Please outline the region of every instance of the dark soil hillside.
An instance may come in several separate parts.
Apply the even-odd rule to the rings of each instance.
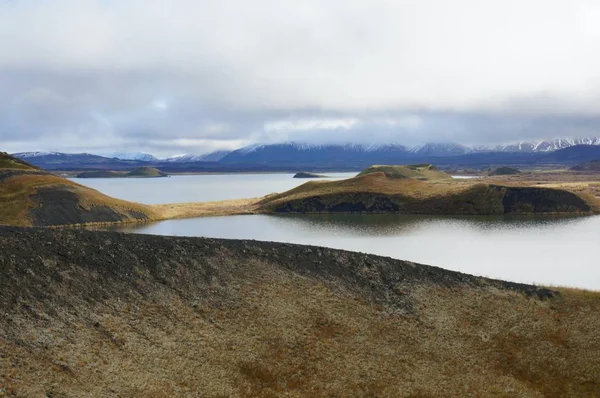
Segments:
[[[600,172],[600,160],[595,160],[593,161],[592,161],[580,164],[571,168],[571,170],[576,171],[589,172],[593,172],[595,173]]]
[[[154,216],[154,212],[150,207],[139,204],[123,201],[106,196],[95,190],[75,183],[66,179],[46,172],[8,155],[0,154],[0,225],[35,226],[49,226],[88,223],[98,223],[148,220]]]
[[[390,213],[414,214],[441,214],[492,215],[522,213],[573,213],[586,214],[598,211],[594,204],[573,192],[561,189],[530,186],[516,187],[486,184],[481,183],[465,186],[435,184],[409,179],[388,178],[384,173],[375,173],[341,181],[308,183],[284,193],[266,198],[261,203],[263,212],[297,212],[301,213],[322,212]]]
[[[259,242],[167,237],[67,230],[0,229],[0,394],[23,396],[147,396],[154,397],[177,396],[506,396],[593,397],[600,389],[600,340],[596,339],[600,321],[600,294],[565,290],[559,292],[533,286],[496,281],[387,258],[322,248]]]
[[[500,167],[493,170],[488,174],[491,176],[500,176],[513,175],[517,175],[521,173],[521,171],[515,168],[509,167]]]

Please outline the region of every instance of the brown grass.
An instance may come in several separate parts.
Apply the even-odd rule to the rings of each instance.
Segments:
[[[132,210],[146,214],[150,217],[157,217],[158,213],[148,206],[112,198],[97,191],[78,184],[66,179],[50,174],[24,174],[6,178],[0,182],[0,218],[0,225],[31,226],[32,222],[29,211],[40,204],[35,203],[32,198],[40,188],[54,187],[58,189],[65,189],[77,194],[80,199],[80,204],[83,209],[89,209],[95,206],[108,206],[119,211],[127,211]]]
[[[246,214],[254,214],[257,210],[257,203],[263,198],[251,198],[247,199],[228,200],[208,202],[187,203],[156,205],[150,206],[157,214],[157,219],[169,219],[190,218],[210,216],[220,216]]]
[[[49,286],[52,306],[23,293],[17,305],[8,310],[0,331],[0,386],[23,395],[40,396],[53,392],[56,396],[211,396],[252,397],[351,396],[426,397],[500,396],[595,397],[600,389],[600,293],[563,289],[560,296],[543,300],[495,287],[474,287],[467,284],[445,287],[416,280],[408,281],[397,290],[413,307],[412,313],[401,312],[388,302],[376,303],[338,278],[324,280],[283,265],[286,252],[258,255],[223,247],[200,251],[175,245],[164,253],[172,259],[160,265],[161,281],[150,275],[154,262],[127,272],[135,276],[132,283],[110,278],[92,259],[85,267],[68,266],[61,258],[41,257],[47,268],[65,276]],[[81,294],[80,280],[93,280],[97,287],[87,294]],[[119,244],[102,237],[107,251]],[[343,254],[331,254],[340,261],[348,260]],[[136,245],[135,256],[141,256],[143,248]],[[198,248],[215,245],[199,241]],[[324,252],[322,259],[326,263],[330,255]]]

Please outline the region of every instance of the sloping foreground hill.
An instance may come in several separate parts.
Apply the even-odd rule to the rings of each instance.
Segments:
[[[562,189],[527,186],[508,186],[479,183],[474,184],[442,183],[431,183],[408,178],[401,179],[388,177],[382,172],[376,172],[341,181],[312,181],[284,193],[270,196],[260,202],[261,210],[265,212],[366,212],[383,213],[390,212],[416,214],[468,214],[485,215],[519,213],[590,213],[598,211],[598,204],[594,198],[581,195]]]
[[[30,170],[28,171],[40,170],[39,168],[23,160],[14,157],[4,152],[0,152],[0,169],[21,170]]]
[[[99,222],[116,222],[151,219],[155,212],[150,207],[108,197],[95,190],[85,187],[63,178],[43,171],[22,161],[5,154],[0,154],[0,225],[35,226],[60,225]]]
[[[437,268],[370,255],[313,247],[261,242],[165,237],[72,230],[0,229],[0,391],[6,395],[70,397],[90,396],[153,397],[180,396],[394,396],[447,396],[593,397],[600,391],[600,293],[559,289],[553,290],[474,277]]]

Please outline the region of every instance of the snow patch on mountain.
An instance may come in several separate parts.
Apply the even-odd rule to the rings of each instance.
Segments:
[[[35,152],[28,152],[16,153],[12,155],[16,157],[22,159],[34,158],[39,157],[53,155],[59,155],[59,153],[57,152],[37,151]]]
[[[465,146],[456,143],[446,142],[432,142],[417,146],[410,149],[409,152],[420,155],[437,156],[454,156],[463,155],[467,153],[471,152],[471,149]]]
[[[142,152],[116,152],[112,153],[104,154],[99,155],[107,157],[122,160],[132,160],[149,162],[159,160],[153,155],[148,153]]]

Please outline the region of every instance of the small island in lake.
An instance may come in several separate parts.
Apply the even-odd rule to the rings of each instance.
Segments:
[[[327,178],[327,176],[319,174],[312,173],[306,172],[298,172],[292,177],[295,178],[307,179],[310,178]]]
[[[149,167],[140,167],[128,172],[111,171],[107,170],[91,171],[84,172],[77,175],[76,178],[156,178],[167,177],[169,175],[155,168]]]

